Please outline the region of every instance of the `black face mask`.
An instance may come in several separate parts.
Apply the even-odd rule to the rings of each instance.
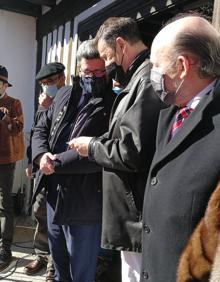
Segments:
[[[92,96],[97,97],[103,97],[106,89],[106,78],[105,76],[101,77],[94,77],[96,76],[90,77],[82,77],[84,76],[80,77],[80,85],[85,93],[92,94]]]
[[[127,76],[123,69],[121,65],[118,65],[114,62],[107,66],[106,67],[106,73],[109,78],[113,79],[118,82],[121,86],[126,86],[127,82]]]

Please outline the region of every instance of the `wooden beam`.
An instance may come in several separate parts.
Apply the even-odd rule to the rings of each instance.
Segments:
[[[212,22],[213,26],[220,32],[220,2],[219,0],[215,0],[214,3],[213,15]]]
[[[26,0],[26,2],[29,2],[33,4],[39,5],[43,5],[47,6],[52,7],[56,5],[56,0]]]
[[[6,10],[10,11],[27,15],[35,17],[41,16],[42,13],[41,6],[33,4],[23,0],[16,1],[14,0],[0,0],[0,9]]]
[[[61,25],[63,25],[68,21],[73,21],[75,16],[76,16],[90,7],[98,2],[98,0],[63,0],[57,5],[52,9],[37,19],[37,40],[41,38],[45,35],[57,28]]]

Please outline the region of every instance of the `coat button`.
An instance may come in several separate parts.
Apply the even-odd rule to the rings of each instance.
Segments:
[[[150,229],[148,225],[146,224],[144,224],[143,228],[146,233],[150,233]]]
[[[151,184],[152,186],[156,185],[158,181],[156,177],[153,177],[151,180]]]
[[[148,279],[149,277],[148,273],[145,271],[144,272],[143,270],[142,275],[144,279]]]

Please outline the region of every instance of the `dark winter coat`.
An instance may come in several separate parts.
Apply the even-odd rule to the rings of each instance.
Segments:
[[[68,148],[66,150],[58,154],[58,159],[55,163],[56,186],[58,190],[58,194],[54,222],[58,224],[91,223],[100,222],[101,218],[102,194],[102,175],[101,168],[96,164],[89,161],[88,158],[80,157],[76,151]],[[77,109],[82,91],[77,82],[72,88],[68,87],[63,87],[57,94],[51,106],[35,127],[32,139],[32,150],[33,162],[41,154],[47,152],[54,153],[55,148],[63,147],[68,139],[62,136],[64,127],[72,124],[74,128],[75,136],[99,136],[107,130],[108,122],[108,111],[103,98],[92,98],[85,107],[78,112]],[[47,176],[39,171],[36,181],[34,196],[33,200],[42,188],[47,188],[48,184],[53,176]],[[109,96],[109,93],[104,94]]]
[[[103,176],[103,212],[102,235],[102,246],[105,248],[141,252],[142,205],[147,175],[155,149],[156,130],[160,109],[164,106],[154,93],[149,79],[150,73],[150,65],[145,56],[141,56],[135,63],[132,69],[132,75],[129,83],[122,93],[117,97],[112,110],[109,132],[100,138],[94,138],[90,144],[90,158],[95,160],[96,163],[104,167]]]
[[[203,98],[195,109],[184,123],[182,127],[172,140],[169,141],[170,134],[174,116],[178,108],[174,106],[168,109],[162,110],[158,124],[157,147],[150,171],[145,194],[143,216],[143,259],[142,276],[141,281],[158,282],[175,282],[176,278],[177,266],[182,252],[191,234],[204,214],[208,201],[213,190],[216,186],[220,176],[220,159],[219,155],[220,141],[220,80],[218,80],[213,92]]]
[[[30,135],[30,139],[29,144],[26,150],[26,155],[28,160],[28,164],[31,164],[32,162],[32,141],[31,141],[33,134],[34,128],[43,114],[47,111],[47,108],[40,106],[39,106],[36,112],[34,117],[34,121],[31,129]],[[35,170],[34,171],[35,173]]]

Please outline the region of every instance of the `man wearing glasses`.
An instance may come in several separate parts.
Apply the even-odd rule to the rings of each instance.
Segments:
[[[94,281],[97,257],[100,248],[102,205],[102,172],[100,167],[69,148],[68,141],[75,137],[83,135],[101,136],[108,128],[108,118],[114,95],[108,89],[105,71],[105,65],[93,43],[93,39],[81,43],[77,54],[79,77],[74,78],[73,87],[64,87],[57,94],[52,105],[36,125],[32,139],[32,151],[33,161],[39,165],[39,172],[36,181],[34,197],[45,187],[47,191],[47,203],[48,237],[50,249],[53,259],[55,270],[55,281],[68,281],[89,282]]]
[[[46,199],[46,192],[44,188],[36,197],[36,201],[34,205],[34,214],[37,224],[35,232],[33,244],[35,251],[36,258],[24,267],[24,272],[28,275],[34,275],[39,271],[46,266],[47,267],[46,276],[46,281],[50,282],[54,281],[54,270],[51,256],[49,251],[47,231]],[[65,66],[61,63],[57,62],[53,62],[45,65],[41,68],[36,77],[43,90],[40,94],[38,99],[39,103],[38,109],[35,115],[34,123],[31,132],[31,136],[32,136],[34,128],[41,116],[45,113],[52,103],[55,96],[59,89],[65,86],[65,73],[64,75]],[[30,137],[30,143],[27,149],[28,166],[26,170],[27,177],[30,179],[34,178],[36,171],[35,172],[36,166],[32,167],[31,152],[32,143]]]

